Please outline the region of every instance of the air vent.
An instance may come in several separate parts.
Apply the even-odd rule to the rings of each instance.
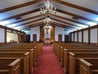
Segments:
[[[14,19],[18,20],[22,18],[21,17],[17,17]]]
[[[77,20],[80,18],[73,16],[72,19]]]

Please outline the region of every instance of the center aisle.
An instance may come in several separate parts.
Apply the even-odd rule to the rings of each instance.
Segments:
[[[37,63],[37,65],[34,70],[33,73],[34,74],[64,74],[63,70],[60,64],[59,63],[59,62],[53,51],[53,47],[51,46],[44,46],[42,49],[42,53]]]

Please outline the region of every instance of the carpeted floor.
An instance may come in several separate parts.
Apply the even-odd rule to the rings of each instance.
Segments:
[[[34,74],[64,74],[63,70],[60,64],[59,63],[59,62],[53,51],[53,47],[51,46],[45,46],[41,49],[43,50],[42,54],[39,59],[37,63],[37,65],[34,70],[33,73]]]

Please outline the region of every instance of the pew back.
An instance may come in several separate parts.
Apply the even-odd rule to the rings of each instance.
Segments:
[[[20,59],[0,59],[0,74],[20,74]]]
[[[98,74],[98,57],[97,59],[95,58],[91,58],[89,59],[80,59],[80,74]]]

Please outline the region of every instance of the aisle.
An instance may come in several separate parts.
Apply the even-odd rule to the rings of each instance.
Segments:
[[[46,46],[41,49],[43,50],[42,54],[39,59],[37,63],[37,65],[34,70],[33,74],[64,74],[63,70],[60,64],[59,63],[59,62],[56,57],[54,53],[53,52],[53,47],[51,46]]]

